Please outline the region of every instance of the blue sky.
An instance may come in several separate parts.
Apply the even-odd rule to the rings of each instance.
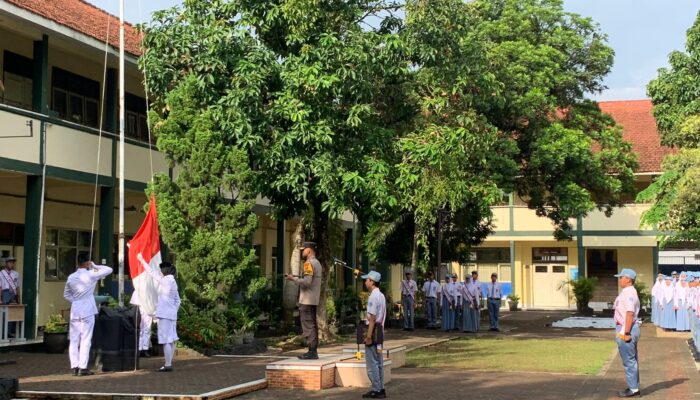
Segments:
[[[700,8],[699,0],[564,0],[565,9],[591,18],[600,24],[602,31],[608,35],[609,43],[615,52],[615,63],[611,72],[604,80],[609,89],[592,97],[598,100],[626,100],[646,98],[646,84],[655,77],[658,68],[667,66],[667,56],[671,51],[684,49],[686,31],[692,24]],[[125,0],[125,17],[127,21],[137,23],[148,19],[152,11],[169,7],[179,4],[180,0]],[[87,0],[117,16],[118,10],[118,0]]]

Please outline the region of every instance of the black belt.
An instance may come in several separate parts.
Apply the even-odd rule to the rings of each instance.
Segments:
[[[501,298],[496,298],[490,297],[487,299],[492,300],[501,300]]]

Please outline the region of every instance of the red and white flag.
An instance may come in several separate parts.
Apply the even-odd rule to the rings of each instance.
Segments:
[[[155,198],[152,193],[150,200],[150,206],[148,212],[142,225],[134,237],[127,245],[129,248],[128,254],[130,275],[134,289],[130,302],[141,307],[142,312],[151,315],[155,314],[158,297],[157,286],[150,274],[146,271],[137,256],[141,254],[144,260],[156,271],[160,271],[161,258],[158,223]]]

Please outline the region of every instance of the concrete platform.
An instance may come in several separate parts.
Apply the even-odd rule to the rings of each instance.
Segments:
[[[266,379],[270,388],[287,389],[295,389],[316,390],[327,389],[335,386],[335,373],[336,363],[354,357],[346,354],[335,355],[321,354],[318,360],[301,360],[297,358],[289,358],[269,363],[266,367]]]
[[[371,383],[368,378],[365,359],[359,360],[353,357],[352,359],[344,360],[335,364],[335,385],[341,387],[356,387],[367,388],[371,387]],[[387,384],[391,382],[392,370],[392,360],[384,359],[384,383]]]
[[[394,347],[388,347],[383,349],[383,356],[387,359],[391,360],[392,368],[402,368],[405,364],[406,360],[407,346],[396,346]],[[350,354],[354,356],[357,351],[357,348],[347,348],[343,349],[343,353]],[[364,352],[365,354],[364,346],[360,346],[360,351],[363,355],[364,360]]]

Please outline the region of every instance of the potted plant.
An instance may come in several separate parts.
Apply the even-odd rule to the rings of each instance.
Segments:
[[[584,314],[591,314],[592,310],[588,306],[588,304],[593,297],[597,283],[597,277],[580,277],[576,279],[566,281],[562,284],[569,284],[576,300],[577,312]]]
[[[512,293],[507,296],[508,303],[510,311],[516,311],[518,310],[518,306],[519,300],[520,299],[519,295]]]
[[[49,319],[44,329],[44,337],[43,339],[46,351],[49,353],[58,354],[64,353],[69,344],[67,332],[68,332],[68,324],[61,314],[54,314],[48,317]]]

